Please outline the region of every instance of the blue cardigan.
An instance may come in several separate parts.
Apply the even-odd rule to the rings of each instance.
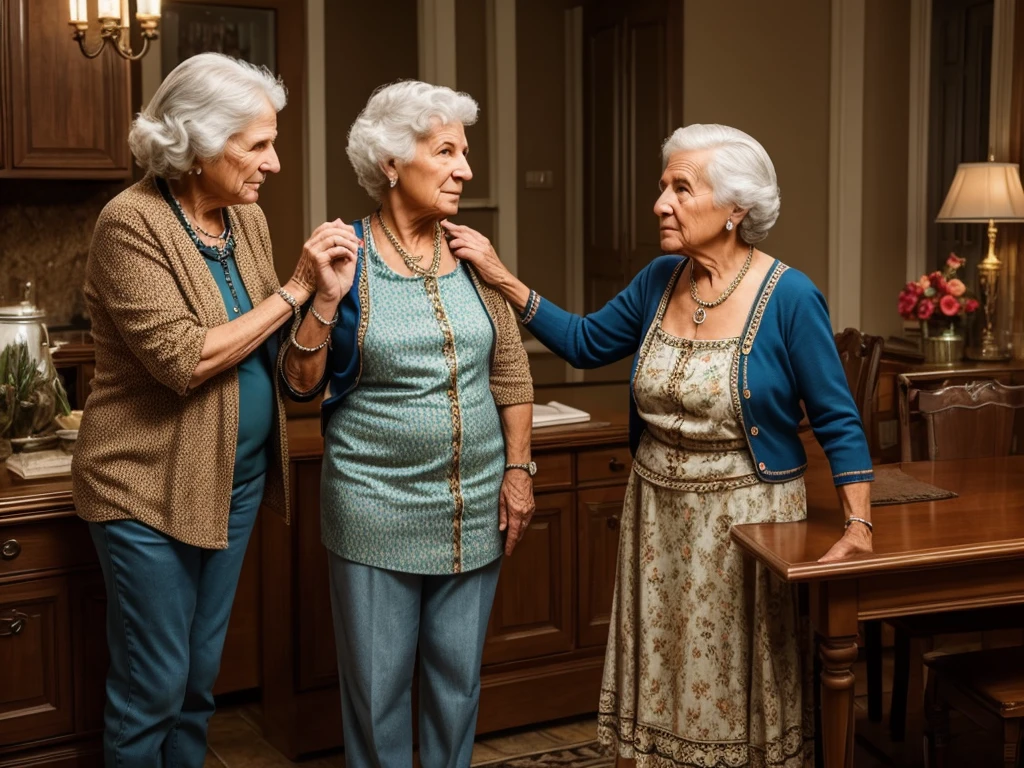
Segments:
[[[798,431],[803,402],[814,433],[829,459],[836,486],[874,480],[866,436],[837,352],[825,299],[807,276],[776,261],[765,278],[750,313],[733,364],[731,387],[734,405],[741,421],[760,481],[779,483],[801,477],[808,463]],[[543,300],[527,327],[545,346],[577,368],[598,368],[634,354],[631,378],[629,426],[630,447],[634,455],[645,425],[637,410],[633,388],[641,347],[662,302],[667,301],[687,259],[677,256],[661,256],[641,271],[623,291],[599,310],[582,318]]]

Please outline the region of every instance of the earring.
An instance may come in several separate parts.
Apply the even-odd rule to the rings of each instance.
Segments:
[[[397,184],[398,183],[396,177],[389,177],[389,184],[390,188],[394,188]]]
[[[196,176],[201,175],[202,171],[202,169],[201,167],[197,167],[196,170]]]
[[[731,231],[734,227],[732,220],[730,219],[729,221],[728,219],[725,228],[727,231]]]

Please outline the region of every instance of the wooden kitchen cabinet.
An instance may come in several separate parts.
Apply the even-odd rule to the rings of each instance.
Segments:
[[[111,50],[104,50],[96,59],[87,59],[72,39],[67,0],[2,0],[2,69],[10,74],[3,79],[3,105],[0,109],[0,176],[16,178],[121,179],[131,177],[131,159],[126,137],[131,123],[129,63]],[[88,43],[94,47],[98,40],[98,24],[93,23]],[[90,2],[90,17],[96,19],[96,2]]]
[[[609,487],[585,489],[578,492],[577,519],[579,557],[578,581],[579,585],[578,610],[578,642],[581,647],[594,646],[605,647],[614,590],[620,527],[625,488],[622,484]]]

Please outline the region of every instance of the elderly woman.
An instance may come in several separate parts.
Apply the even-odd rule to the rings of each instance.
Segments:
[[[346,761],[354,766],[408,766],[412,759],[411,687],[417,647],[420,661],[420,764],[430,767],[464,767],[470,762],[479,699],[481,655],[503,552],[511,554],[534,510],[530,448],[533,391],[528,363],[513,313],[497,293],[482,286],[471,269],[453,259],[439,222],[457,213],[464,184],[472,178],[464,127],[475,123],[478,105],[465,94],[415,81],[403,81],[376,90],[350,129],[347,152],[361,185],[380,207],[354,226],[365,244],[356,264],[356,289],[349,293],[322,285],[281,359],[285,381],[296,398],[309,398],[329,383],[330,395],[321,406],[325,444],[321,486],[322,538],[329,552],[332,602],[341,686]]]
[[[281,289],[275,275],[266,220],[257,204],[261,184],[280,168],[274,145],[278,112],[286,103],[285,87],[265,70],[213,53],[185,60],[169,75],[131,128],[130,147],[147,176],[106,205],[95,228],[84,285],[95,339],[96,368],[73,464],[74,500],[78,514],[88,522],[105,578],[108,599],[107,632],[111,661],[106,686],[104,750],[107,766],[150,768],[157,765],[199,768],[205,762],[207,722],[215,709],[212,694],[234,594],[249,536],[261,501],[287,516],[287,453],[284,412],[274,385],[275,331],[293,315],[293,307],[309,297],[316,281],[350,279],[358,242],[339,222],[321,226],[306,244],[294,276]]]
[[[807,460],[797,431],[804,403],[816,436],[827,453],[846,518],[846,531],[826,556],[831,560],[871,549],[869,485],[873,475],[865,436],[836,351],[825,301],[808,278],[757,249],[777,219],[781,203],[774,168],[764,148],[749,135],[723,125],[693,125],[676,131],[664,144],[661,194],[655,205],[664,253],[638,274],[628,287],[600,310],[581,319],[558,308],[509,275],[486,239],[468,228],[446,223],[455,257],[468,261],[514,305],[525,325],[550,349],[577,367],[596,367],[634,355],[630,405],[630,440],[635,459],[623,511],[615,598],[599,710],[599,733],[603,742],[617,745],[620,759],[634,758],[640,766],[801,766],[813,760],[810,701],[805,697],[796,605],[792,591],[760,565],[746,564],[728,536],[734,524],[801,520],[807,515],[803,476]]]

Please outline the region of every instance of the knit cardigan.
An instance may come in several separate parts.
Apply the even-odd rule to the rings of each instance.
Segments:
[[[802,476],[808,463],[797,428],[803,416],[802,401],[816,437],[828,457],[836,486],[874,479],[866,436],[836,349],[825,299],[808,277],[776,260],[762,283],[749,315],[732,366],[730,389],[734,410],[743,427],[759,480],[766,482],[785,482]],[[578,368],[595,368],[633,355],[632,380],[659,311],[669,300],[687,259],[676,256],[661,256],[642,270],[624,290],[599,310],[582,318],[542,299],[527,328],[552,351]],[[631,380],[630,397],[630,445],[634,454],[645,426],[636,406]]]
[[[95,377],[85,407],[72,467],[73,496],[78,515],[89,522],[135,519],[185,543],[209,549],[226,549],[239,416],[239,387],[236,367],[226,370],[193,389],[188,386],[200,358],[208,329],[229,322],[223,298],[204,259],[155,185],[150,175],[113,198],[102,210],[95,229],[88,258],[84,291],[91,319],[95,348]],[[278,289],[268,228],[262,209],[253,204],[227,208],[236,243],[235,260],[244,285],[254,307]],[[275,384],[276,429],[272,433],[264,504],[288,520],[288,462],[285,412],[279,390]],[[270,336],[268,353],[276,357],[277,339]]]

